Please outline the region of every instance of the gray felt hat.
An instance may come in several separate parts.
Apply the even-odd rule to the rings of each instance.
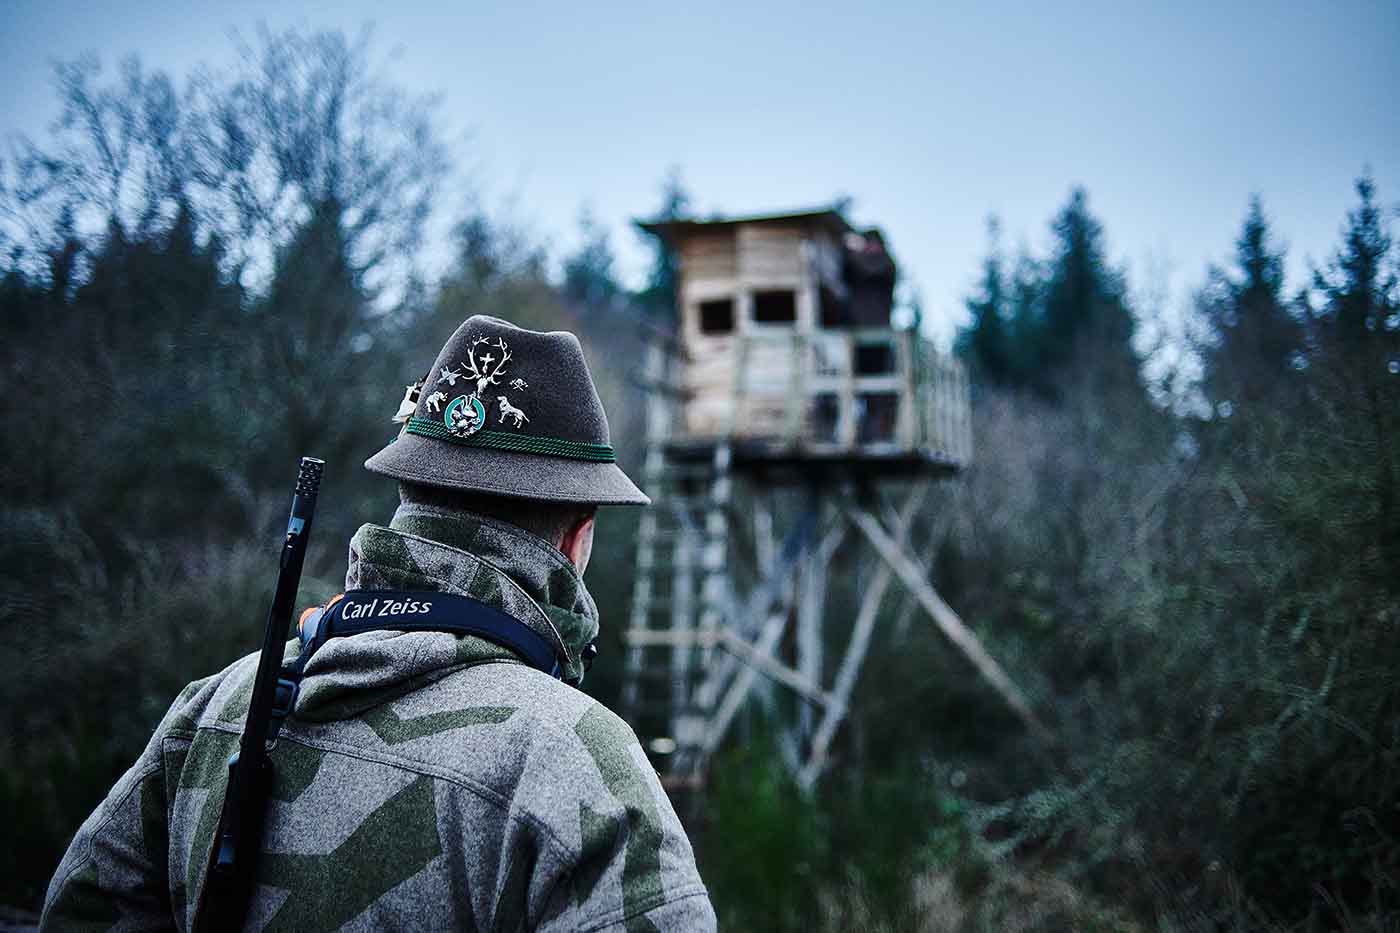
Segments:
[[[431,486],[543,501],[606,505],[647,505],[650,500],[616,465],[605,412],[592,382],[578,338],[569,332],[531,332],[494,317],[474,316],[464,322],[441,349],[425,382],[407,393],[399,415],[405,426],[396,439],[364,463],[368,470],[402,480]]]

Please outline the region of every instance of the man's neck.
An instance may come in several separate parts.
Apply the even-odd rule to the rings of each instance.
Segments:
[[[399,507],[389,525],[390,529],[432,541],[468,553],[492,566],[513,580],[553,616],[556,611],[590,619],[588,639],[596,634],[597,608],[575,566],[562,552],[538,536],[501,520],[443,506],[406,503]]]

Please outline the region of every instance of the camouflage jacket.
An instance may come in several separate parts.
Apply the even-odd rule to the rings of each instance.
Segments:
[[[327,641],[310,662],[297,705],[271,755],[276,775],[248,925],[250,929],[712,930],[716,921],[683,829],[631,729],[599,703],[482,640],[443,633],[374,632]],[[77,832],[49,888],[42,928],[188,929],[221,808],[228,756],[236,749],[258,659],[253,655],[182,691],[136,763]],[[346,589],[410,589],[470,595],[524,619],[543,611],[574,656],[597,632],[597,610],[570,562],[543,541],[501,522],[405,505],[388,528],[363,525],[351,542]]]

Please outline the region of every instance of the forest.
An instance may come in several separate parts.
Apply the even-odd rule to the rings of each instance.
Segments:
[[[1117,263],[1086,188],[1069,189],[1044,253],[1005,249],[994,226],[954,349],[974,378],[974,466],[932,492],[914,524],[934,582],[1029,696],[1055,737],[1048,745],[1025,732],[931,628],[894,605],[869,656],[829,772],[812,793],[801,790],[757,730],[721,754],[694,842],[725,930],[1380,930],[1400,927],[1400,246],[1390,232],[1396,209],[1361,165],[1330,256],[1291,289],[1266,193],[1241,206],[1234,251],[1198,275],[1185,325],[1173,327]],[[346,539],[363,522],[388,520],[396,490],[360,467],[396,430],[389,416],[449,333],[474,312],[580,334],[619,439],[642,435],[633,372],[642,326],[668,327],[675,260],[658,244],[648,284],[633,291],[620,283],[608,234],[584,215],[577,248],[566,252],[479,200],[445,204],[439,192],[458,166],[435,125],[433,103],[374,75],[369,44],[335,32],[259,32],[231,72],[169,76],[128,58],[112,69],[87,58],[56,67],[61,118],[46,138],[16,141],[0,159],[0,410],[7,450],[0,472],[0,622],[8,674],[0,683],[0,905],[34,911],[74,830],[132,761],[178,691],[257,646],[290,488],[298,455],[314,454],[330,464],[301,603],[315,604],[341,588]],[[632,514],[604,513],[588,582],[604,614],[603,651],[586,688],[607,705],[616,703],[632,570]],[[421,260],[431,224],[451,224],[453,259],[432,275]],[[691,202],[677,174],[660,179],[655,217],[684,217]],[[623,468],[635,469],[641,451],[618,444]]]

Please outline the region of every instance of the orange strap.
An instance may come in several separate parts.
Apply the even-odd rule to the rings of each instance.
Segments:
[[[341,593],[334,596],[322,606],[315,606],[306,608],[301,614],[298,621],[298,631],[300,632],[308,618],[317,612],[328,609],[345,596]]]

